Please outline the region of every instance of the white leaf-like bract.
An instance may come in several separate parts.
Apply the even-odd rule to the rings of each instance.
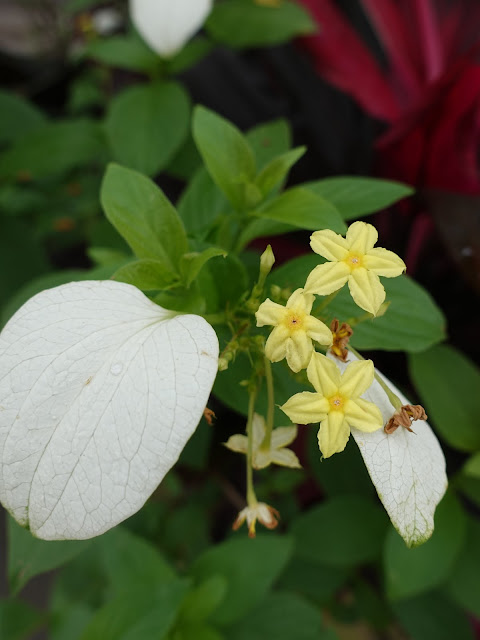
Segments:
[[[408,546],[416,546],[427,540],[433,534],[435,509],[445,492],[448,484],[445,459],[440,445],[428,422],[417,420],[412,423],[413,434],[400,426],[392,434],[386,434],[383,429],[368,434],[352,427],[351,432],[360,450],[370,476],[376,488],[378,494],[393,524]],[[376,404],[381,411],[385,424],[393,415],[394,409],[381,385],[374,379],[372,385],[361,397]],[[404,395],[384,376],[377,370],[376,372],[404,404],[410,404]],[[329,357],[335,360],[342,372],[348,363],[357,359],[350,351],[347,362],[343,363],[328,353]]]
[[[99,535],[138,511],[176,461],[202,416],[217,371],[218,341],[214,330],[203,318],[193,315],[177,315],[154,304],[132,285],[110,281],[85,281],[65,285],[41,292],[28,301],[9,321],[0,336],[0,500],[20,524],[28,526],[34,535],[47,540],[84,539]]]
[[[133,23],[145,42],[157,53],[163,57],[170,57],[182,49],[185,44],[203,24],[212,8],[213,0],[130,0],[130,15]]]

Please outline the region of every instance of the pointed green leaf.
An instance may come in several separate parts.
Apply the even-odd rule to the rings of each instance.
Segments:
[[[186,287],[189,287],[196,278],[203,267],[208,261],[215,257],[221,256],[225,257],[228,253],[224,250],[216,247],[210,247],[200,253],[196,252],[184,254],[182,261],[181,269]]]
[[[211,111],[201,106],[197,106],[194,111],[193,122],[193,137],[200,153],[211,176],[216,183],[225,194],[235,208],[240,209],[248,208],[246,189],[247,185],[254,182],[256,170],[254,153],[244,135],[233,124]]]
[[[21,137],[45,123],[46,119],[42,112],[26,100],[10,92],[1,90],[0,93],[0,121],[1,125],[0,138],[1,143],[13,141],[15,139]]]
[[[285,180],[291,167],[304,155],[307,147],[298,147],[287,152],[271,160],[258,175],[255,182],[257,186],[265,198],[272,190]]]
[[[280,155],[285,153],[290,149],[292,136],[289,122],[284,119],[279,119],[263,123],[251,129],[247,132],[246,137],[255,154],[257,167],[259,171],[263,170],[273,159]]]
[[[201,167],[196,173],[183,192],[179,202],[177,204],[179,213],[184,223],[188,233],[196,237],[205,236],[221,214],[231,210],[231,206],[223,193],[215,183],[204,167]]]
[[[181,256],[188,251],[188,245],[183,225],[175,209],[160,189],[151,180],[137,172],[114,164],[109,164],[103,181],[101,192],[101,203],[108,219],[127,242],[138,258],[160,260],[168,268],[174,272],[178,271]]]
[[[160,289],[169,289],[180,283],[178,275],[162,261],[149,259],[144,259],[131,262],[121,267],[113,274],[112,279],[129,284],[131,284],[144,291]]]

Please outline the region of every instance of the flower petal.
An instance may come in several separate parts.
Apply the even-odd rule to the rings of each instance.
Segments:
[[[308,424],[320,422],[325,419],[329,409],[328,401],[317,393],[307,392],[302,392],[294,395],[283,405],[279,408],[289,417],[292,422],[299,424]]]
[[[307,279],[304,289],[307,293],[312,293],[320,295],[327,295],[343,287],[347,281],[351,271],[345,262],[329,262],[317,266],[311,271]]]
[[[248,442],[248,438],[244,435],[238,434],[230,436],[227,442],[223,443],[225,447],[235,452],[245,454],[247,453]]]
[[[447,481],[444,456],[437,439],[427,422],[423,421],[415,421],[412,425],[414,435],[401,427],[389,436],[381,429],[368,434],[352,427],[352,435],[355,439],[379,496],[394,525],[409,547],[420,544],[429,538],[433,532],[435,509],[446,491]],[[364,395],[365,399],[374,403],[380,408],[384,424],[389,420],[394,410],[385,392],[375,379]],[[408,400],[386,377],[377,372],[404,404],[409,404]],[[356,359],[350,351],[348,357],[350,362]],[[338,366],[343,369],[346,365],[340,362]]]
[[[67,284],[39,293],[28,301],[9,321],[0,336],[0,453],[1,467],[0,498],[3,504],[23,526],[27,525],[36,536],[47,540],[85,539],[101,534],[139,510],[176,461],[202,416],[218,367],[218,342],[214,331],[203,318],[193,315],[174,315],[154,304],[132,285],[111,281],[84,281]]]
[[[297,456],[293,451],[289,449],[282,448],[272,452],[272,462],[279,465],[291,468],[302,468]]]
[[[303,330],[296,330],[290,334],[290,339],[287,340],[286,347],[286,357],[289,368],[296,373],[303,369],[307,368],[314,351],[313,345],[311,340]]]
[[[374,378],[374,366],[372,360],[357,360],[356,362],[351,362],[344,372],[341,377],[341,382],[339,387],[342,394],[349,398],[357,397],[364,393],[372,383]]]
[[[400,275],[406,270],[406,266],[403,260],[393,252],[383,248],[378,247],[370,250],[363,258],[363,263],[364,267],[379,276],[388,277],[396,277]]]
[[[258,449],[263,440],[265,436],[266,428],[265,421],[264,417],[254,412],[252,423],[253,440],[252,442],[254,450]]]
[[[385,292],[384,288],[376,274],[364,268],[360,267],[353,270],[348,280],[349,289],[353,299],[358,306],[375,316],[385,299]]]
[[[334,454],[343,451],[348,441],[350,434],[350,429],[345,419],[343,412],[339,411],[331,411],[325,420],[321,424],[318,434],[318,439],[319,447],[324,458],[328,458]]]
[[[331,330],[320,320],[312,316],[308,316],[304,319],[303,326],[308,337],[322,345],[329,346],[333,343],[333,336]]]
[[[286,304],[286,308],[291,309],[301,314],[309,314],[312,308],[315,297],[312,293],[305,293],[303,289],[299,288],[293,292]]]
[[[351,399],[346,402],[344,410],[345,418],[350,426],[369,433],[377,430],[383,428],[384,424],[382,415],[379,408],[374,404],[361,398],[357,398],[354,400]]]
[[[323,396],[328,398],[336,393],[341,383],[341,376],[340,371],[334,362],[322,354],[318,353],[314,353],[307,369],[307,376],[310,382],[317,392]]]
[[[287,341],[289,337],[289,330],[284,325],[280,325],[275,327],[268,338],[265,347],[265,353],[267,358],[272,362],[277,362],[286,357]]]
[[[257,449],[253,452],[253,456],[252,465],[255,469],[262,469],[268,467],[272,462],[272,451],[262,451]]]
[[[360,254],[365,254],[373,248],[378,239],[378,234],[376,228],[372,225],[361,221],[357,221],[350,225],[347,231],[346,238],[349,250],[353,252],[357,252]]]
[[[259,307],[255,314],[257,322],[257,327],[261,327],[267,325],[271,325],[275,326],[281,322],[285,315],[285,307],[272,301],[268,297]]]
[[[180,50],[202,25],[212,8],[212,0],[196,0],[192,4],[192,0],[157,0],[130,0],[130,15],[133,23],[142,37],[153,50],[161,56],[168,57],[173,55]]]
[[[278,449],[282,447],[286,447],[294,441],[297,436],[298,429],[296,425],[280,427],[278,427],[272,430],[271,443],[273,449]]]
[[[342,261],[348,254],[348,245],[345,238],[329,229],[325,229],[312,233],[311,238],[310,245],[313,251],[331,261]]]

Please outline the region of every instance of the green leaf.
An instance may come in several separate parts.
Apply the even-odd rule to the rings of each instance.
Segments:
[[[480,574],[478,569],[480,565],[480,524],[477,520],[469,519],[468,521],[466,542],[455,564],[449,578],[447,586],[447,590],[449,594],[459,606],[468,610],[477,617],[480,617]]]
[[[434,592],[396,603],[393,607],[394,612],[411,640],[449,640],[453,638],[460,640],[475,640],[471,624],[463,611],[444,595],[438,592]]]
[[[294,187],[284,192],[279,196],[254,212],[255,215],[275,220],[279,222],[290,224],[301,229],[314,230],[328,228],[340,233],[345,233],[346,227],[337,210],[327,201],[302,187]]]
[[[130,590],[119,595],[100,608],[81,636],[81,640],[136,640],[147,638],[164,639],[172,627],[188,588],[188,581],[176,579],[153,589],[140,584],[131,585]]]
[[[170,58],[163,61],[166,66],[169,74],[177,74],[182,72],[193,66],[199,62],[213,50],[213,43],[206,38],[200,35],[187,43],[177,54]]]
[[[138,36],[131,34],[129,35],[116,35],[101,39],[92,40],[86,47],[85,55],[97,61],[109,66],[148,73],[153,71],[159,66],[159,58]]]
[[[395,278],[381,279],[386,291],[386,299],[391,303],[385,315],[374,319],[369,319],[354,327],[354,334],[351,341],[354,347],[361,350],[375,349],[402,350],[409,352],[422,351],[445,338],[445,318],[427,291],[406,275]],[[310,271],[323,261],[317,256],[307,255],[292,260],[272,272],[270,283],[285,287],[289,287],[293,290],[303,286]],[[346,285],[331,302],[324,314],[324,321],[330,322],[334,316],[341,321],[347,321],[352,318],[364,316],[364,312],[354,303]]]
[[[245,248],[252,240],[263,237],[279,235],[298,230],[297,228],[291,225],[266,218],[256,218],[249,223],[241,233],[237,241],[236,249],[239,251]]]
[[[328,566],[310,559],[305,559],[294,554],[290,562],[281,576],[279,580],[279,588],[297,592],[302,595],[319,604],[327,604],[347,581],[349,574],[349,569],[344,567],[336,567]]]
[[[188,245],[183,225],[175,209],[160,189],[151,180],[137,172],[114,164],[109,164],[101,187],[101,202],[107,218],[127,242],[138,258],[146,258],[160,261],[173,272],[178,272],[181,256],[188,251]]]
[[[100,552],[105,572],[115,595],[132,591],[132,585],[139,585],[143,588],[149,588],[153,590],[158,586],[165,583],[169,583],[176,579],[175,573],[157,549],[146,540],[135,535],[122,527],[118,527],[99,538]]]
[[[121,267],[113,274],[112,279],[129,284],[132,284],[143,291],[163,289],[168,289],[180,284],[179,277],[171,268],[161,261],[149,259],[143,259],[137,261],[131,262]]]
[[[105,122],[107,135],[115,160],[134,169],[151,176],[155,175],[168,164],[187,137],[190,115],[190,101],[184,89],[177,83],[156,82],[148,85],[130,87],[115,97],[111,103]]]
[[[0,132],[0,143],[10,142],[31,132],[45,123],[46,119],[42,112],[26,100],[10,92],[6,91],[0,90],[0,121],[1,125]]]
[[[201,583],[188,594],[183,603],[180,615],[182,622],[186,621],[189,622],[202,623],[209,619],[214,612],[224,600],[228,587],[228,582],[222,575],[213,575]]]
[[[228,582],[227,593],[220,609],[214,612],[211,621],[221,626],[232,624],[243,618],[267,592],[275,580],[279,576],[289,559],[292,549],[292,542],[290,538],[272,535],[259,535],[254,539],[243,537],[229,540],[207,550],[194,564],[192,568],[192,574],[199,583],[211,576],[218,575],[223,576]]]
[[[230,210],[230,205],[223,193],[213,181],[209,174],[203,166],[195,174],[185,190],[183,192],[178,205],[178,212],[184,223],[188,233],[196,237],[205,237],[208,232],[221,214]]]
[[[435,515],[435,529],[432,537],[419,547],[409,549],[397,532],[392,527],[387,537],[384,553],[384,562],[387,593],[390,599],[397,600],[408,598],[431,590],[443,583],[449,575],[460,552],[465,539],[467,522],[463,509],[453,494],[448,493],[439,505]]]
[[[308,13],[297,4],[288,0],[284,0],[277,6],[262,6],[250,0],[229,0],[229,2],[216,4],[205,25],[206,30],[215,40],[230,47],[239,48],[278,45],[298,36],[315,32],[317,28]]]
[[[198,149],[213,180],[225,194],[235,208],[241,210],[249,207],[247,188],[249,184],[253,184],[256,172],[256,167],[254,154],[246,138],[233,124],[211,111],[201,106],[197,106],[194,110],[193,121],[193,136]]]
[[[278,592],[267,595],[245,618],[235,625],[229,637],[233,640],[264,640],[268,639],[283,640],[323,640],[325,631],[321,614],[319,609],[300,596],[293,593],[283,592]]]
[[[214,313],[220,311],[224,311],[226,307],[232,307],[236,305],[248,286],[248,279],[245,267],[241,261],[233,254],[229,254],[223,260],[215,260],[209,261],[205,267],[199,274],[198,279],[195,283],[201,296],[206,300],[206,313]]]
[[[381,554],[381,546],[387,530],[388,519],[382,508],[376,503],[369,499],[359,495],[343,495],[330,499],[326,502],[300,515],[292,524],[291,531],[296,541],[295,555],[305,560],[337,567],[353,567],[376,559]],[[322,464],[328,464],[327,460]]]
[[[107,247],[97,247],[93,246],[88,248],[86,252],[91,261],[95,263],[98,266],[116,265],[123,262],[126,262],[132,258],[127,254],[120,250]]]
[[[91,541],[44,541],[33,537],[31,533],[17,524],[12,518],[8,518],[8,577],[10,588],[13,594],[18,593],[32,577],[59,567],[66,563],[87,548]]]
[[[380,179],[349,176],[338,176],[340,177],[327,178],[302,185],[328,201],[335,206],[344,220],[354,219],[386,208],[400,200],[413,194],[414,190],[405,184]]]
[[[471,456],[464,465],[462,470],[465,475],[480,479],[480,452],[478,452]]]
[[[199,273],[206,263],[213,258],[220,256],[226,257],[228,253],[224,250],[216,247],[210,247],[201,252],[194,252],[185,254],[182,258],[181,270],[183,275],[184,282],[186,287],[190,287],[192,283],[197,277]]]
[[[282,119],[276,120],[261,124],[249,130],[246,135],[247,140],[254,152],[256,159],[256,165],[261,172],[274,158],[285,153],[290,149],[292,136],[289,121]]]
[[[480,413],[480,370],[464,355],[449,345],[440,345],[423,353],[410,357],[409,364],[410,373],[427,412],[443,439],[455,448],[465,451],[474,451],[480,449],[480,430],[478,426],[478,417]]]
[[[265,197],[276,187],[286,180],[290,168],[305,154],[306,147],[298,147],[282,154],[271,160],[262,170],[258,175],[255,182],[263,195]]]
[[[50,176],[51,174],[66,173],[76,167],[92,164],[96,165],[101,164],[105,161],[107,152],[103,131],[98,123],[85,119],[78,119],[62,122],[48,123],[34,129],[27,134],[18,139],[14,145],[0,156],[0,178],[10,179],[22,176],[35,180]]]
[[[19,600],[12,600],[2,599],[0,602],[0,637],[3,640],[27,640],[34,637],[35,633],[46,621],[46,615],[41,612],[36,610],[26,603]]]

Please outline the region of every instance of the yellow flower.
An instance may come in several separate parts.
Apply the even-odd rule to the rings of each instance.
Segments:
[[[385,290],[378,277],[396,277],[405,271],[406,267],[403,261],[394,253],[383,248],[374,246],[378,239],[378,233],[373,225],[358,221],[349,226],[345,238],[328,229],[317,231],[312,234],[310,243],[313,250],[330,261],[314,268],[308,277],[305,286],[305,292],[321,295],[327,295],[341,288],[347,281],[353,299],[359,307],[376,316],[385,298]]]
[[[261,445],[264,439],[266,430],[265,419],[260,415],[255,413],[252,421],[253,433],[253,455],[252,466],[256,469],[262,469],[273,463],[283,466],[294,468],[301,468],[298,458],[292,450],[284,448],[293,442],[297,435],[297,426],[276,427],[272,432],[270,446],[268,450],[262,450]],[[237,434],[230,437],[225,446],[231,450],[240,453],[247,454],[248,438],[244,435]]]
[[[248,535],[252,538],[256,537],[256,532],[255,528],[257,520],[267,528],[272,529],[276,528],[278,524],[279,512],[272,507],[263,502],[257,503],[249,505],[242,510],[238,515],[231,528],[236,531],[246,520],[249,531]]]
[[[321,354],[315,353],[307,369],[307,377],[317,392],[302,392],[291,397],[281,408],[294,423],[305,424],[320,422],[318,437],[320,450],[325,458],[344,450],[350,434],[350,428],[354,427],[365,432],[373,432],[383,427],[383,419],[379,408],[374,404],[359,397],[372,385],[374,377],[374,368],[372,360],[351,362],[342,375],[335,362]]]
[[[273,302],[267,298],[260,306],[256,313],[257,326],[273,325],[275,327],[269,337],[265,347],[265,354],[270,361],[277,362],[286,357],[288,365],[295,373],[307,367],[314,350],[312,339],[323,345],[330,346],[332,342],[332,335],[330,329],[322,322],[314,317],[309,315],[314,301],[314,295],[304,293],[303,289],[297,289],[290,297],[285,307]]]

